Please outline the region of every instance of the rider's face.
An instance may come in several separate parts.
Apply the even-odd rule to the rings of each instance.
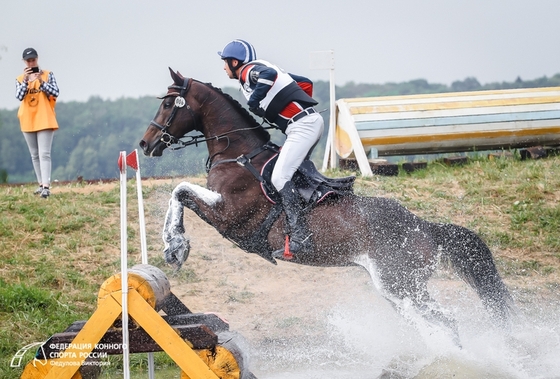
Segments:
[[[229,67],[227,60],[224,59],[224,69],[226,73],[230,79],[235,79],[236,77]],[[238,62],[237,60],[233,59],[232,60],[232,64],[234,67],[237,66]]]

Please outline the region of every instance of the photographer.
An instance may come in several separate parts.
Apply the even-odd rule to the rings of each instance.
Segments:
[[[23,60],[26,66],[22,74],[16,78],[16,98],[21,101],[18,113],[21,130],[28,146],[39,187],[35,192],[45,198],[50,197],[51,149],[54,133],[58,128],[55,113],[55,103],[60,91],[52,72],[40,69],[38,63],[38,55],[36,49],[28,48],[23,51]]]

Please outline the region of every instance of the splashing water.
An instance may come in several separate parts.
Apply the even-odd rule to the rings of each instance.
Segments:
[[[456,346],[446,331],[424,321],[418,314],[406,307],[403,314],[398,314],[390,304],[378,294],[375,302],[358,299],[343,300],[320,316],[318,327],[307,334],[281,339],[267,339],[244,346],[242,350],[248,352],[249,368],[258,379],[323,379],[327,378],[348,379],[432,379],[436,378],[501,379],[547,379],[560,378],[560,290],[551,296],[543,296],[536,290],[525,293],[513,293],[518,310],[509,333],[494,329],[474,290],[461,282],[430,280],[430,294],[457,319],[462,348]],[[162,191],[158,198],[160,202],[157,218],[164,219],[169,191]],[[373,270],[364,264],[371,274]]]
[[[560,378],[560,299],[533,301],[517,298],[518,313],[513,319],[511,330],[507,332],[495,329],[477,297],[466,287],[448,289],[449,282],[431,281],[431,294],[457,317],[462,348],[455,345],[446,331],[426,322],[419,316],[405,309],[405,315],[399,315],[384,299],[374,303],[359,303],[347,301],[331,309],[322,320],[324,331],[322,335],[307,335],[284,340],[266,341],[253,348],[251,369],[258,379],[283,379],[346,378],[359,379],[390,378],[397,379],[470,378],[509,379]]]

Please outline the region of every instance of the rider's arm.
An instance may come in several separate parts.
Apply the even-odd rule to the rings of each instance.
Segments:
[[[259,108],[261,100],[265,98],[266,95],[274,83],[278,75],[277,71],[273,68],[261,65],[254,65],[253,67],[246,71],[247,75],[244,79],[249,81],[254,88],[247,103],[249,107],[254,109]]]
[[[311,97],[313,96],[313,82],[309,79],[305,77],[289,73],[289,74],[304,91]]]

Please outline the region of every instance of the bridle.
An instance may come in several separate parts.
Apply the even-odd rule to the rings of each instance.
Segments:
[[[173,108],[164,126],[153,120],[149,123],[162,131],[161,141],[166,144],[168,148],[172,145],[180,142],[185,143],[169,133],[168,130],[175,117],[178,110],[186,105],[187,109],[189,110],[194,121],[196,124],[196,119],[193,111],[189,104],[187,104],[185,97],[189,89],[193,79],[188,78],[184,78],[182,86],[175,84],[168,87],[168,90],[178,90],[181,92],[169,92],[164,96],[160,98],[162,99],[169,96],[175,96]],[[200,138],[200,135],[195,137],[191,137],[194,141],[189,141],[193,143],[187,143],[190,144],[197,143],[197,138]]]
[[[183,86],[175,84],[168,87],[168,91],[173,90],[179,90],[179,92],[169,92],[164,96],[161,99],[171,96],[175,96],[174,106],[166,122],[162,125],[153,120],[149,123],[162,132],[161,141],[169,148],[175,150],[200,143],[212,140],[218,140],[225,137],[228,143],[224,149],[208,157],[206,161],[206,172],[208,172],[214,167],[220,164],[227,163],[236,163],[248,169],[262,185],[267,185],[259,173],[251,163],[251,159],[267,150],[279,153],[279,147],[269,141],[247,154],[243,154],[236,158],[232,159],[225,159],[212,163],[214,157],[219,154],[223,153],[230,145],[229,134],[260,128],[269,129],[276,128],[276,126],[270,123],[263,118],[263,122],[267,122],[269,126],[264,128],[261,124],[251,127],[231,130],[221,134],[207,138],[203,135],[191,136],[183,136],[178,138],[170,134],[168,130],[176,115],[178,110],[186,106],[190,113],[195,125],[194,130],[197,130],[196,125],[197,120],[191,106],[187,102],[185,97],[192,83],[193,79],[187,78],[183,78]],[[184,141],[180,138],[190,137],[191,141]],[[182,145],[175,148],[170,147],[175,144]]]
[[[253,127],[238,129],[230,131],[211,137],[206,138],[204,135],[188,136],[183,136],[178,138],[170,134],[168,130],[175,117],[178,110],[186,106],[190,113],[195,125],[195,131],[197,120],[192,108],[187,102],[185,98],[186,95],[191,86],[193,79],[184,77],[183,86],[175,84],[168,87],[168,90],[179,90],[179,92],[169,92],[164,96],[159,99],[163,99],[170,96],[175,96],[174,106],[167,120],[164,125],[162,125],[153,120],[149,123],[161,131],[162,135],[160,139],[170,150],[177,150],[192,145],[198,146],[199,143],[201,143],[212,140],[218,140],[228,135],[229,134],[248,130],[252,130],[263,126],[261,125],[263,124]],[[263,122],[267,122],[270,126],[268,127],[264,127],[264,129],[277,128],[263,119]],[[190,138],[190,140],[186,141],[181,140],[181,138]],[[174,143],[180,145],[180,146],[173,148]]]

